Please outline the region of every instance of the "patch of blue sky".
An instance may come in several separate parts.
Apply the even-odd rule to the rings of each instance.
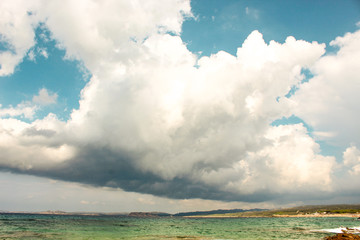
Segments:
[[[303,68],[301,71],[301,73],[304,77],[300,84],[302,84],[308,82],[309,82],[310,79],[314,77],[314,75],[309,69]],[[294,96],[295,92],[299,89],[299,86],[297,85],[293,85],[289,91],[285,96],[285,97],[290,98],[293,94]]]
[[[320,145],[320,154],[324,156],[334,156],[339,163],[343,161],[343,153],[346,149],[346,147],[334,145],[326,141],[320,140],[315,141]]]
[[[291,117],[285,117],[276,120],[271,123],[272,126],[286,125],[299,124],[303,124],[307,129],[310,135],[312,134],[313,130],[313,128],[300,118],[294,115],[289,116]]]
[[[267,43],[272,40],[283,43],[288,36],[293,36],[297,39],[305,40],[310,42],[315,41],[326,44],[327,48],[332,49],[329,43],[337,37],[343,35],[347,32],[354,32],[358,27],[360,7],[360,1],[356,0],[343,0],[340,5],[337,0],[318,1],[306,0],[299,1],[277,0],[270,1],[256,0],[229,0],[225,1],[211,0],[192,0],[191,5],[195,18],[185,21],[183,25],[182,39],[186,42],[189,50],[195,53],[201,53],[200,56],[208,56],[222,50],[235,55],[237,48],[241,46],[246,37],[254,30],[258,30],[263,34],[264,39]]]
[[[236,1],[230,0],[225,2],[212,0],[206,1],[201,0],[191,1],[193,15],[194,13],[195,18],[184,22],[182,36],[183,41],[187,43],[189,50],[195,53],[200,53],[201,56],[208,56],[222,50],[235,55],[237,49],[252,31],[260,28],[260,25],[253,21],[248,21],[247,26],[242,23],[247,22],[246,9],[246,5],[241,1]]]
[[[14,73],[8,76],[0,77],[0,103],[3,108],[14,106],[22,102],[31,101],[34,95],[38,95],[40,89],[44,88],[48,90],[49,94],[57,94],[57,99],[56,103],[45,106],[41,106],[36,112],[35,118],[42,118],[49,114],[50,112],[56,114],[59,119],[66,120],[70,117],[71,110],[79,107],[80,92],[83,88],[90,77],[84,68],[81,62],[74,60],[64,59],[65,51],[56,47],[57,43],[52,39],[48,31],[42,25],[36,29],[36,44],[33,48],[29,50],[28,54],[16,68]]]

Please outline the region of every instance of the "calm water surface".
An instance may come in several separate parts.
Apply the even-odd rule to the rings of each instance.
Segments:
[[[3,214],[0,217],[0,240],[7,239],[123,239],[141,239],[145,240],[154,239],[266,239],[321,239],[332,234],[313,231],[323,229],[336,228],[341,226],[352,227],[360,225],[358,220],[350,218],[247,218],[225,219],[197,219],[175,218],[143,218],[109,217],[69,216],[47,215],[29,215],[23,214],[19,215]]]

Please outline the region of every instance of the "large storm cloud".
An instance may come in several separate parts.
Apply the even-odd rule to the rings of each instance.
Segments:
[[[275,120],[296,115],[315,127],[322,126],[316,134],[344,142],[344,135],[330,135],[335,131],[340,131],[341,126],[332,123],[328,125],[321,123],[337,111],[335,101],[331,108],[326,105],[335,90],[338,97],[354,103],[358,98],[356,89],[342,87],[357,81],[356,70],[359,66],[358,62],[345,63],[359,54],[359,31],[332,42],[341,48],[336,56],[324,56],[325,44],[297,40],[290,36],[281,43],[273,41],[266,43],[260,31],[253,31],[239,47],[235,56],[223,51],[210,56],[199,58],[188,50],[180,36],[182,23],[186,17],[191,17],[190,3],[186,1],[148,1],[33,1],[29,4],[3,3],[0,21],[9,28],[1,28],[1,34],[15,51],[0,54],[1,74],[11,74],[16,66],[34,44],[34,30],[41,24],[50,31],[51,36],[66,53],[66,58],[81,61],[93,76],[81,92],[80,107],[73,110],[68,121],[61,121],[53,113],[42,119],[24,122],[10,117],[26,113],[21,109],[2,109],[8,117],[0,119],[0,168],[4,170],[100,186],[104,186],[174,198],[197,198],[222,200],[261,201],[291,196],[318,197],[330,194],[337,189],[334,171],[340,167],[353,173],[351,179],[359,178],[358,159],[336,164],[335,157],[321,155],[320,147],[303,124],[273,125]],[[342,105],[342,116],[355,119],[357,105]],[[348,150],[356,153],[355,133],[346,130]],[[326,66],[328,62],[337,67],[338,77],[347,72],[340,85],[336,79],[327,77],[335,70]],[[317,75],[307,83],[303,83],[305,69]],[[295,87],[299,89],[295,94],[288,94]],[[16,20],[21,25],[8,25]],[[353,121],[352,126],[358,131]]]

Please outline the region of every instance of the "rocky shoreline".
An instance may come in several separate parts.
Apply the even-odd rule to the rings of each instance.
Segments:
[[[348,239],[360,240],[360,236],[358,235],[347,233],[339,233],[333,236],[326,237],[325,240],[350,240]]]

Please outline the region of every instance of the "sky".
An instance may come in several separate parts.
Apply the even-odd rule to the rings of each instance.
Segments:
[[[271,208],[309,204],[360,203],[360,106],[360,2],[356,0],[294,0],[253,1],[247,0],[137,0],[131,1],[107,0],[55,1],[35,0],[5,0],[0,2],[0,211],[37,211],[50,210],[116,212],[145,211],[161,211],[173,213],[185,211],[238,208]]]

